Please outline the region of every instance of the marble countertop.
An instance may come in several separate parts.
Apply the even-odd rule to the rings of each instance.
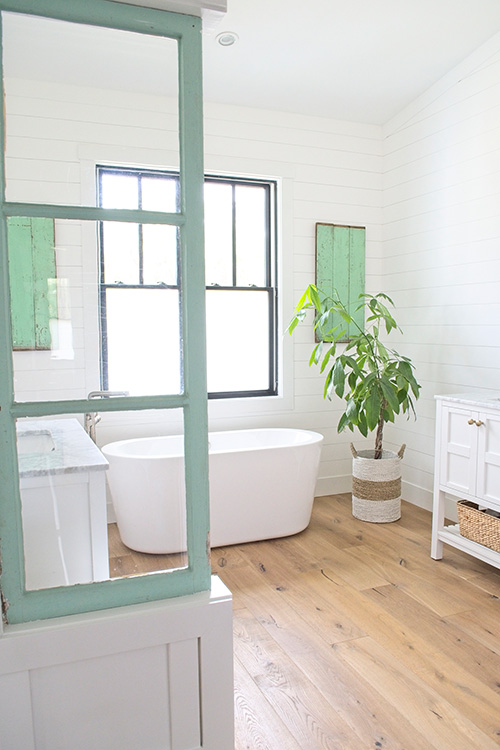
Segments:
[[[71,418],[52,420],[42,419],[18,420],[17,425],[19,460],[19,474],[21,478],[74,473],[92,471],[105,471],[108,467],[108,462],[77,420]]]
[[[473,406],[478,408],[482,408],[486,407],[496,409],[500,409],[500,392],[496,391],[486,392],[468,392],[456,394],[436,395],[434,399],[451,401],[455,403],[461,403],[468,406]]]

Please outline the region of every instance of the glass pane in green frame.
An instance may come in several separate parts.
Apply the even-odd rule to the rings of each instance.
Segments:
[[[26,587],[28,591],[114,579],[187,567],[186,516],[183,416],[181,409],[144,412],[89,413],[84,415],[51,416],[16,420],[16,428]],[[139,430],[144,437],[132,437]],[[99,410],[99,400],[94,408]]]
[[[81,156],[89,151],[97,152],[102,163],[114,163],[130,148],[159,155],[159,163],[177,171],[179,167],[178,53],[176,39],[16,13],[3,13],[3,61],[5,76],[6,164],[6,199],[11,202],[85,206],[95,206],[95,192],[82,190],[82,181],[93,181],[92,169]],[[137,198],[124,193],[120,208],[137,208]],[[176,204],[170,208],[148,209],[177,212]]]

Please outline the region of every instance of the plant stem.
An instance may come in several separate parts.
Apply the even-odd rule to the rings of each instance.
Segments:
[[[374,459],[381,459],[383,450],[383,435],[384,421],[383,412],[385,409],[387,404],[385,400],[382,400],[377,427],[374,452]],[[376,372],[376,377],[379,384],[380,382],[381,376],[379,364],[379,360],[371,339],[366,334],[365,330],[360,327],[354,319],[352,321],[358,329],[365,340],[366,341],[371,352],[373,362],[375,362]],[[347,313],[347,310],[343,304],[342,306]]]
[[[384,421],[382,412],[382,408],[381,410],[378,422],[375,442],[374,459],[382,459],[382,449],[383,433]]]

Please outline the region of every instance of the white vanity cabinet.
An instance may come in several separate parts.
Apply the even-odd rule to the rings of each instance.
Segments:
[[[106,580],[109,576],[106,501],[106,473],[108,462],[80,425],[76,419],[45,420],[22,420],[17,425],[18,439],[19,469],[25,563],[26,589],[36,589]]]
[[[494,393],[490,395],[462,394],[436,397],[436,437],[433,517],[431,555],[434,559],[442,559],[444,542],[500,568],[500,554],[461,536],[458,525],[445,525],[445,496],[452,496],[455,500],[465,499],[476,503],[480,506],[500,511],[500,394]]]

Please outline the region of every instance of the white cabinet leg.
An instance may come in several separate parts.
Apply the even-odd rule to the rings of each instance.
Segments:
[[[443,556],[443,542],[438,537],[438,532],[444,527],[445,505],[445,494],[442,490],[436,489],[434,495],[433,507],[432,526],[431,557],[437,560],[441,559]]]

